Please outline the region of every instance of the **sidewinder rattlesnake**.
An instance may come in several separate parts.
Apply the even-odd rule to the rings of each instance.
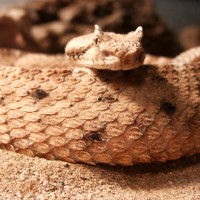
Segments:
[[[94,33],[73,39],[66,47],[66,52],[70,66],[97,68],[93,70],[82,68],[76,70],[58,66],[57,68],[42,67],[16,66],[0,66],[0,148],[32,156],[44,157],[48,159],[58,159],[70,162],[81,162],[89,164],[105,163],[112,165],[118,164],[123,165],[132,165],[136,163],[163,162],[180,158],[180,157],[200,153],[200,70],[200,47],[189,50],[173,59],[166,59],[165,64],[153,63],[143,65],[144,53],[141,43],[142,35],[142,27],[125,35],[104,32],[96,24]]]

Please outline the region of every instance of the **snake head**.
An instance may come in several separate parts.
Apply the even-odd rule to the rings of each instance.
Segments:
[[[118,34],[111,32],[103,32],[99,25],[95,25],[94,32],[90,34],[85,35],[74,38],[67,43],[65,50],[65,52],[69,61],[74,65],[78,67],[85,67],[98,69],[117,70],[127,70],[136,68],[143,64],[144,58],[145,56],[141,41],[143,36],[143,31],[142,27],[138,27],[135,31],[132,31],[127,34]]]

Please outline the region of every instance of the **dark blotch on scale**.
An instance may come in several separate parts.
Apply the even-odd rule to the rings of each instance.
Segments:
[[[4,100],[5,98],[4,97],[0,97],[0,105],[4,105]]]
[[[102,137],[101,134],[100,134],[96,132],[91,132],[83,136],[83,140],[84,139],[88,141],[102,141]]]
[[[42,99],[48,96],[49,94],[43,90],[41,89],[37,89],[35,90],[27,93],[29,94],[33,97],[34,97],[40,100],[41,99]]]
[[[161,103],[161,110],[162,110],[168,115],[173,115],[176,110],[176,106],[172,104],[169,102],[165,102]]]

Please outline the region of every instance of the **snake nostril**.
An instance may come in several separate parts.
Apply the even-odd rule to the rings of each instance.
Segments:
[[[114,52],[116,53],[120,52],[120,49],[118,48],[114,48]]]

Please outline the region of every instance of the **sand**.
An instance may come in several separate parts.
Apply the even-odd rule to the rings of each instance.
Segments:
[[[26,156],[11,152],[0,150],[0,200],[9,199],[15,200],[22,199],[34,200],[69,199],[97,199],[112,199],[119,200],[123,199],[127,200],[134,199],[134,200],[141,199],[145,200],[158,199],[166,200],[179,199],[191,199],[193,200],[200,199],[200,155],[175,161],[170,162],[163,164],[158,164],[136,165],[131,167],[109,166],[102,165],[96,166],[90,166],[82,164],[70,164],[59,161],[51,161],[40,158],[31,158]]]

